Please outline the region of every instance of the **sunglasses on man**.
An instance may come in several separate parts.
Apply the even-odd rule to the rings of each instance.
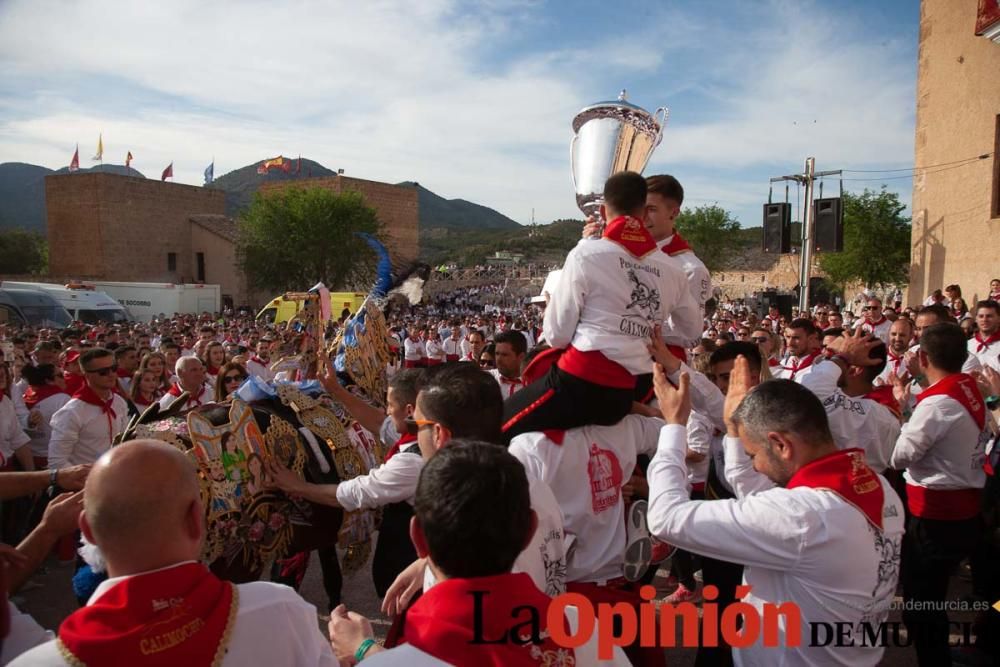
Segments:
[[[404,420],[407,433],[411,435],[416,435],[421,428],[439,423],[431,420],[425,420],[409,417]]]

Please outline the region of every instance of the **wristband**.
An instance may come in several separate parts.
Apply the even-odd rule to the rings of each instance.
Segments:
[[[50,486],[57,487],[57,481],[58,469],[51,469],[49,478]]]
[[[838,353],[830,357],[830,361],[835,361],[839,360],[843,362],[845,366],[849,367],[851,366],[850,362],[846,356]]]
[[[375,643],[375,639],[369,638],[363,641],[359,646],[354,655],[355,659],[359,662],[363,660],[367,653]]]

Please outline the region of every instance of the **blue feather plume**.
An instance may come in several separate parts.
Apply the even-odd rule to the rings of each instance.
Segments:
[[[375,298],[384,298],[392,287],[392,265],[388,250],[383,244],[370,234],[364,233],[357,233],[376,253],[378,257],[376,271],[377,277],[371,293]]]

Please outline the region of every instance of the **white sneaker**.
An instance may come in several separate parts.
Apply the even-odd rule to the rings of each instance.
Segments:
[[[646,522],[646,516],[648,505],[647,500],[638,500],[631,505],[626,518],[627,539],[623,570],[624,578],[629,581],[639,581],[649,568],[652,555],[652,544]]]

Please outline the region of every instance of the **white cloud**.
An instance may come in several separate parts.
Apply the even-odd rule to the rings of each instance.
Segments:
[[[582,105],[611,96],[608,81],[643,81],[633,100],[672,103],[672,121],[650,169],[675,171],[724,164],[724,179],[685,179],[691,196],[750,211],[764,191],[759,171],[777,164],[796,169],[806,154],[816,154],[824,168],[905,161],[912,158],[913,64],[899,62],[896,49],[848,39],[824,7],[809,7],[813,20],[804,21],[795,5],[763,5],[754,25],[727,26],[693,11],[651,7],[643,30],[626,44],[605,29],[590,48],[566,46],[557,21],[532,2],[488,2],[471,8],[457,1],[333,3],[316,0],[291,3],[237,0],[153,2],[10,0],[0,5],[0,89],[19,93],[0,104],[0,159],[65,166],[77,141],[88,158],[98,133],[104,131],[107,161],[121,162],[131,149],[138,169],[153,178],[173,159],[178,182],[200,183],[202,171],[214,154],[217,174],[278,154],[306,156],[359,177],[388,181],[417,180],[439,194],[477,201],[526,223],[533,206],[540,221],[576,215],[568,162],[569,122]],[[551,31],[551,40],[514,53],[504,52],[504,44],[539,26]],[[717,100],[714,107],[684,105],[689,92]]]

